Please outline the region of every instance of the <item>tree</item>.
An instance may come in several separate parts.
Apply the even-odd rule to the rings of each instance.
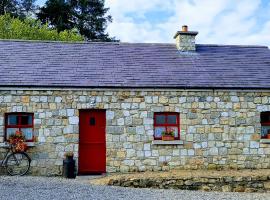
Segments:
[[[32,13],[30,12],[34,13],[36,11],[37,7],[35,4],[36,0],[22,0],[21,4],[22,8],[22,10],[26,13]]]
[[[23,19],[27,17],[26,16],[33,14],[37,8],[37,7],[35,4],[36,0],[0,0],[0,15],[9,14],[15,17],[19,17]]]
[[[0,3],[0,15],[4,15],[4,14],[8,13],[14,16],[17,15],[18,7],[17,9],[18,3],[16,0],[1,0]]]
[[[43,40],[66,41],[83,41],[83,37],[74,30],[67,30],[59,32],[55,29],[50,28],[47,24],[41,24],[41,22],[34,19],[28,18],[24,20],[10,16],[11,15],[8,14],[0,16],[0,38],[3,39],[13,39],[36,40]]]
[[[38,19],[42,21],[43,24],[48,23],[52,26],[56,28],[59,32],[62,31],[71,29],[75,26],[72,25],[71,18],[71,10],[72,12],[70,5],[64,0],[50,0],[46,2],[44,6],[40,8],[40,12],[38,13],[37,14]]]
[[[112,18],[109,14],[109,16],[105,16],[105,15],[109,9],[108,8],[104,8],[104,0],[74,0],[75,3],[73,4],[74,10],[75,22],[77,25],[78,30],[80,31],[81,35],[83,35],[87,38],[92,40],[96,40],[109,41],[110,39],[108,35],[105,31],[108,22],[112,22]]]
[[[47,0],[44,6],[40,10],[37,16],[43,23],[48,23],[59,31],[67,29],[71,29],[75,28],[79,30],[80,34],[87,38],[88,40],[93,41],[109,41],[113,40],[109,36],[105,31],[108,23],[113,21],[111,15],[106,15],[109,9],[104,7],[104,0]]]

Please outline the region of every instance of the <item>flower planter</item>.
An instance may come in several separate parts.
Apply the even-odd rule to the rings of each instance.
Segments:
[[[174,140],[174,136],[168,135],[164,135],[163,137],[162,135],[162,140],[167,141],[169,141]]]

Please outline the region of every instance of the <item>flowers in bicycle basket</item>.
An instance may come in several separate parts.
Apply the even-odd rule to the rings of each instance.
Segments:
[[[22,131],[17,130],[15,133],[15,134],[10,135],[8,141],[12,146],[15,149],[12,149],[16,152],[22,152],[27,150],[27,144],[25,142],[25,137],[23,135]]]

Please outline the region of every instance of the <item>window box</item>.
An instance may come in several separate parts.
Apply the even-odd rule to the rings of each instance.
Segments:
[[[163,135],[162,138],[163,141],[170,141],[174,140],[174,136],[167,135]]]

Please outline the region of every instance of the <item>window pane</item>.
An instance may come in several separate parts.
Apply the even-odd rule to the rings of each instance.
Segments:
[[[261,123],[270,123],[270,112],[264,112],[262,113],[261,114]]]
[[[176,127],[168,127],[168,130],[174,130],[174,137],[178,137],[178,128]]]
[[[32,125],[32,116],[30,115],[22,115],[21,118],[21,125]]]
[[[19,117],[16,115],[8,115],[8,125],[18,125],[19,121]]]
[[[177,124],[177,117],[174,115],[169,115],[168,118],[168,124]]]
[[[155,127],[155,137],[158,138],[162,137],[162,132],[165,131],[165,127]]]
[[[90,125],[94,126],[96,123],[96,121],[94,117],[91,117],[89,123]]]
[[[14,135],[17,130],[20,130],[17,128],[7,128],[7,136],[6,134],[8,140],[9,138],[10,135]]]
[[[21,128],[22,133],[23,131],[23,135],[24,135],[26,140],[32,140],[33,138],[33,129],[31,128]]]
[[[261,137],[263,138],[267,138],[268,131],[270,134],[270,126],[262,126],[261,129]]]
[[[165,115],[157,115],[155,116],[156,118],[156,124],[165,124]]]

